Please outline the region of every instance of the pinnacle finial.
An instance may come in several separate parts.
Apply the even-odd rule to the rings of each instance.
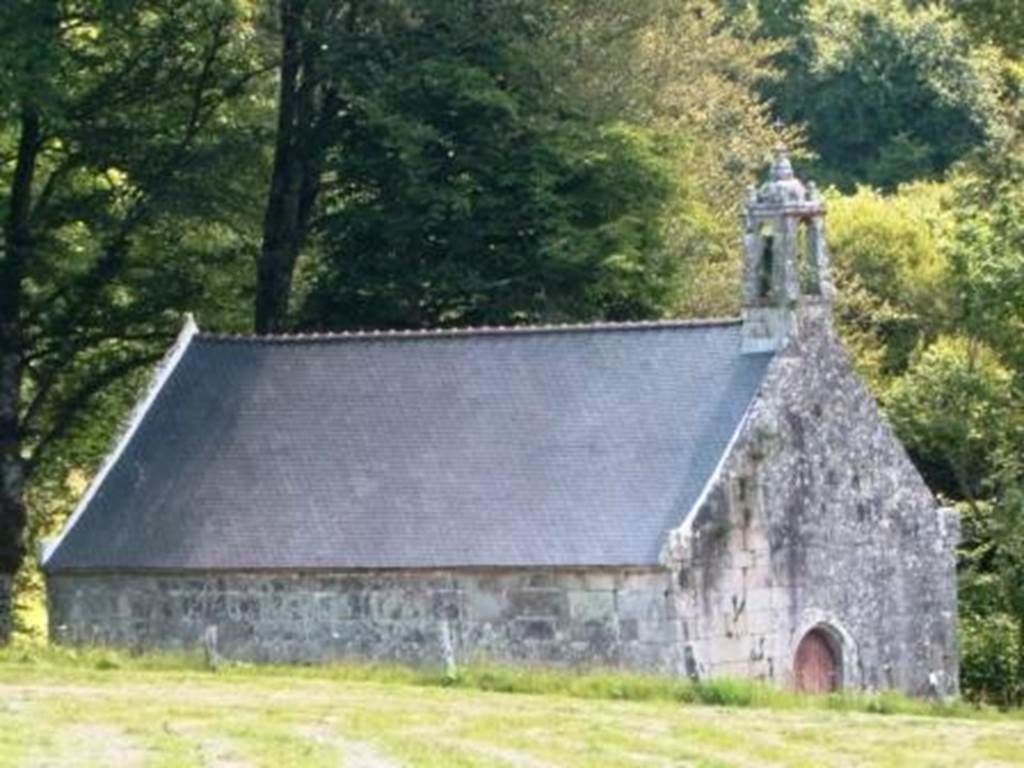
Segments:
[[[771,168],[771,180],[776,181],[787,180],[793,178],[793,172],[789,157],[788,149],[783,138],[783,132],[785,128],[785,124],[780,118],[776,118],[772,124],[772,129],[776,136],[776,140],[773,149],[773,160]]]
[[[794,176],[792,166],[790,162],[788,150],[785,144],[780,139],[775,145],[773,149],[773,160],[770,175],[772,181],[780,181],[792,179]]]

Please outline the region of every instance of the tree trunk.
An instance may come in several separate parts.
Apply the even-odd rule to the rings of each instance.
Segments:
[[[12,631],[13,603],[13,578],[5,574],[0,574],[0,646],[6,645],[9,642]]]
[[[282,47],[277,129],[272,177],[265,210],[261,251],[257,273],[255,328],[258,333],[275,333],[285,328],[293,276],[298,256],[306,238],[310,219],[320,190],[320,180],[331,128],[340,103],[334,83],[324,70],[323,38],[334,39],[336,17],[332,4],[307,0],[283,0],[281,8]],[[355,3],[349,5],[349,22],[354,25]]]
[[[12,581],[23,561],[25,553],[24,539],[27,520],[24,497],[25,467],[22,451],[20,424],[23,364],[22,296],[25,275],[32,256],[32,237],[30,225],[32,202],[32,187],[40,144],[40,118],[33,106],[26,104],[22,109],[17,157],[11,186],[7,219],[4,223],[4,257],[0,265],[0,645],[8,642],[11,629]]]
[[[1018,632],[1017,645],[1017,659],[1015,703],[1019,707],[1024,707],[1024,613],[1018,613],[1017,618],[1017,628]]]
[[[294,267],[304,235],[300,220],[300,200],[303,183],[300,138],[303,132],[299,120],[299,83],[302,61],[303,3],[299,0],[283,0],[280,13],[282,41],[278,119],[272,177],[265,210],[261,251],[258,264],[255,313],[255,329],[257,333],[272,333],[281,330],[285,323]]]

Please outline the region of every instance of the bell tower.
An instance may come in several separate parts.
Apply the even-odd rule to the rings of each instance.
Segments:
[[[743,274],[743,352],[777,351],[796,330],[799,315],[829,316],[834,289],[831,281],[824,229],[825,205],[813,182],[805,186],[795,177],[786,149],[777,145],[768,180],[758,188],[750,186],[743,216],[744,269]]]

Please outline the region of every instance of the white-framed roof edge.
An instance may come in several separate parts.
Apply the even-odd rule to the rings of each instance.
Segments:
[[[57,538],[41,548],[40,566],[45,570],[48,561],[77,523],[110,472],[117,463],[161,391],[181,360],[199,330],[192,313],[185,313],[182,327],[175,341],[155,370],[145,395],[132,411],[113,449],[107,456]]]
[[[756,405],[763,393],[764,378],[750,399],[729,440],[696,500],[690,507],[678,526],[668,531],[659,556],[659,563],[668,567],[671,563],[673,550],[690,535],[697,513],[706,502],[715,486],[724,474],[728,461],[734,452],[744,431],[751,419]]]

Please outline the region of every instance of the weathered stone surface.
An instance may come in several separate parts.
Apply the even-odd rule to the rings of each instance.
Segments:
[[[354,657],[440,665],[444,658],[444,628],[447,624],[457,662],[480,658],[578,666],[607,665],[671,672],[677,651],[666,595],[672,575],[666,570],[609,570],[598,572],[548,570],[540,571],[418,572],[310,574],[152,575],[80,574],[49,577],[51,633],[56,641],[74,644],[109,644],[141,649],[201,648],[207,628],[217,626],[218,653],[228,658],[262,661],[322,661]]]
[[[571,590],[567,594],[570,616],[574,622],[604,622],[616,615],[615,603],[616,599],[616,594],[614,590],[595,590],[591,591],[577,590]]]
[[[790,683],[796,644],[814,626],[826,630],[840,653],[842,683],[849,687],[900,688],[914,694],[955,693],[958,675],[955,629],[956,604],[954,547],[958,536],[957,519],[937,504],[854,372],[831,328],[824,307],[811,306],[797,313],[798,328],[786,349],[775,358],[731,454],[697,515],[677,532],[667,555],[676,573],[680,614],[691,617],[687,625],[693,667],[699,675],[735,674],[743,662],[750,675]]]

